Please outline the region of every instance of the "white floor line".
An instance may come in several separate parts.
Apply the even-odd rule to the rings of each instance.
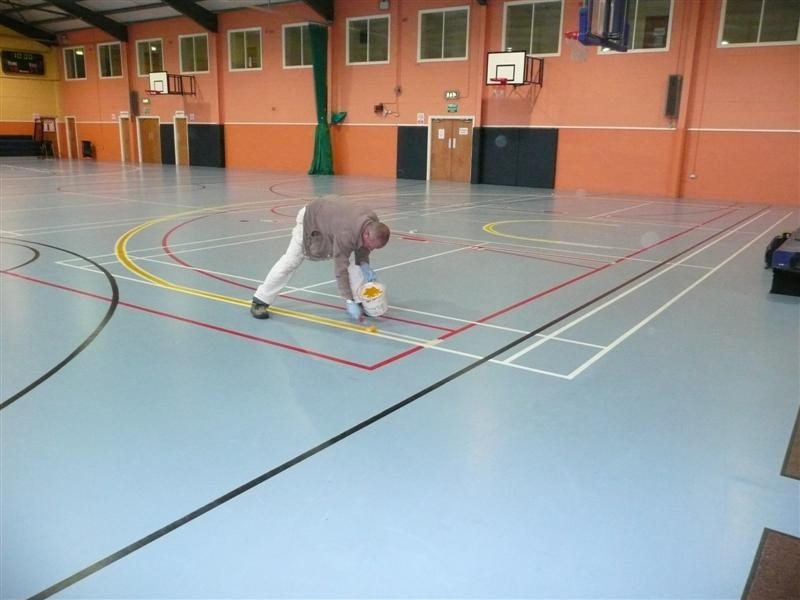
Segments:
[[[415,231],[414,233],[404,232],[410,235],[426,236],[435,241],[439,239],[452,240],[471,243],[475,245],[492,246],[501,250],[507,249],[512,250],[520,249],[529,251],[536,250],[547,252],[554,252],[559,249],[544,246],[519,244],[520,243],[479,240],[468,238]],[[576,260],[583,260],[605,264],[611,264],[624,257],[623,255],[581,251],[574,249],[568,249],[569,254],[551,254],[546,257]],[[649,263],[661,263],[659,260],[635,257],[627,260],[638,262]],[[711,267],[699,265],[682,264],[683,267],[691,268],[706,269]],[[642,248],[632,248],[628,251],[638,250]]]
[[[666,310],[681,298],[737,256],[748,248],[759,239],[767,234],[789,216],[786,215],[755,238],[735,252],[709,272],[706,273],[695,282],[683,290],[648,316],[613,341],[601,351],[575,369],[569,374],[569,378],[573,379],[583,372],[590,366],[599,360],[644,326]]]
[[[624,212],[651,205],[653,202],[645,202],[636,205],[630,206],[615,210],[590,216],[589,219],[596,219],[606,217],[617,213]]]
[[[141,218],[127,218],[124,219],[101,221],[63,226],[47,226],[21,230],[25,235],[40,234],[58,233],[93,230],[124,226],[136,225],[142,223]]]
[[[679,261],[668,266],[593,309],[558,329],[544,338],[522,349],[504,360],[504,362],[511,362],[516,359],[546,342],[550,336],[559,335],[622,299],[678,266],[683,261]],[[744,227],[769,213],[765,213],[753,217],[724,235],[702,246],[682,259],[687,260],[703,252]],[[703,281],[731,259],[727,260],[706,272],[697,282]],[[775,227],[789,216],[787,214],[770,228]],[[742,248],[743,249],[752,244],[754,240]],[[610,346],[606,346],[606,350],[599,354],[604,354]],[[693,284],[689,289],[693,288],[697,284]],[[736,256],[740,251],[731,256]]]
[[[384,334],[379,332],[377,336],[401,342],[477,359],[482,357],[477,355],[446,348],[439,345],[445,341],[436,339],[432,340],[398,333]],[[506,331],[516,334],[524,334],[528,331],[482,323],[479,323],[442,315],[435,315],[391,305],[391,310],[397,310],[432,316],[442,319],[456,321],[466,324],[470,324],[491,329]],[[550,339],[567,343],[598,348],[602,347],[595,344],[564,338],[550,336]],[[63,266],[102,275],[97,269],[90,265],[61,264]],[[161,287],[151,282],[137,278],[121,275],[114,275],[115,278],[156,287]],[[537,369],[512,364],[508,366],[557,377],[565,378],[567,376]],[[338,295],[312,291],[305,288],[297,288],[287,287],[286,291],[306,291],[330,297],[340,298]],[[492,360],[496,364],[504,364],[504,361]],[[223,273],[219,275],[228,275]]]
[[[112,203],[103,203],[81,204],[74,205],[64,204],[42,207],[35,207],[12,209],[8,209],[0,210],[0,214],[23,213],[60,210],[71,210],[87,208],[102,207],[111,207],[123,204],[130,204],[136,202],[133,200],[122,200]],[[31,198],[27,194],[20,197],[24,197]]]

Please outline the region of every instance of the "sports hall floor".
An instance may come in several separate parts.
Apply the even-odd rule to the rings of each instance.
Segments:
[[[771,273],[763,268],[764,249],[774,235],[800,227],[800,215],[795,207],[562,193],[539,189],[369,178],[339,177],[14,158],[0,162],[1,448],[2,598],[142,598],[740,598],[765,529],[800,536],[800,480],[780,474],[800,406],[800,298],[769,294]],[[268,321],[253,320],[247,309],[252,292],[285,247],[297,209],[312,199],[333,195],[370,205],[393,230],[391,242],[371,258],[391,304],[376,333],[346,321],[329,262],[304,262]]]

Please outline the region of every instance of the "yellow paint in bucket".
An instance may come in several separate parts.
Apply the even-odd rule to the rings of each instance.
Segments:
[[[378,281],[363,283],[358,289],[357,297],[367,315],[373,317],[378,317],[383,315],[388,309],[388,303],[385,291],[385,286]]]

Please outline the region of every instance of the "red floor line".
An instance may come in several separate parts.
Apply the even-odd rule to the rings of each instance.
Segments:
[[[174,254],[169,246],[168,241],[172,233],[184,225],[207,217],[211,215],[203,215],[184,221],[176,225],[165,233],[161,241],[161,246],[166,255],[175,262],[205,276],[233,285],[253,291],[252,287],[242,284],[203,270],[196,267],[184,261]]]
[[[290,218],[296,218],[297,211],[295,211],[294,215],[286,214],[278,211],[279,209],[286,208],[294,206],[303,206],[303,203],[297,204],[299,203],[290,204],[278,205],[271,208],[269,211],[277,215]]]
[[[597,259],[587,258],[579,258],[563,255],[539,254],[530,252],[507,250],[491,247],[481,244],[466,244],[461,242],[457,242],[427,238],[401,236],[400,239],[417,242],[454,246],[471,249],[478,251],[504,254],[560,264],[564,264],[581,268],[591,268],[590,266],[569,261],[566,259],[580,260],[584,260],[588,262],[604,262]]]
[[[649,245],[617,259],[613,262],[602,265],[522,300],[494,312],[478,320],[451,331],[437,338],[439,341],[447,339],[517,308],[554,292],[566,286],[630,259],[653,248],[673,240],[723,217],[733,213],[737,209],[732,209],[685,230],[676,233],[653,244]],[[418,346],[395,355],[369,366],[320,355],[323,358],[346,364],[351,364],[356,367],[371,371],[390,364],[421,350],[424,347]],[[288,346],[289,349],[296,350],[303,353],[317,355],[316,353],[299,348]],[[281,346],[282,344],[253,336],[255,340]],[[240,333],[220,328],[219,330],[237,335]],[[162,240],[167,238],[170,233],[183,224],[179,224],[168,233]],[[240,334],[247,338],[250,334]],[[203,327],[207,324],[197,323]]]
[[[197,273],[223,282],[249,290],[252,294],[256,288],[214,274],[192,265],[183,260],[173,253],[169,245],[169,239],[174,231],[185,225],[197,220],[207,217],[211,215],[201,215],[178,224],[165,233],[161,241],[161,246],[164,253],[177,263],[188,268]],[[396,321],[441,331],[453,331],[452,329],[390,316],[385,316],[386,320]],[[279,294],[282,297],[302,302],[333,308],[341,308],[337,305],[316,301],[286,294]]]
[[[444,335],[439,339],[446,339],[467,330],[479,324],[484,323],[494,318],[558,290],[566,286],[630,259],[657,246],[673,240],[690,232],[706,225],[709,223],[733,213],[736,208],[683,231],[674,234],[655,243],[635,251],[625,256],[618,258],[614,262],[597,267],[588,272],[581,274],[536,294],[492,313],[472,323],[466,325],[450,333]]]
[[[312,356],[368,371],[374,370],[374,366],[356,362],[277,341],[211,324],[120,300],[118,305],[200,327],[273,346]],[[32,282],[107,302],[112,300],[108,297],[81,290],[12,272],[7,272],[3,274],[12,276]]]

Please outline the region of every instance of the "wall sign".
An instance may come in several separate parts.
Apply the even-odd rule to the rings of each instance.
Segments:
[[[12,74],[43,75],[45,71],[44,60],[44,55],[25,51],[11,50],[2,50],[1,56],[2,64],[2,72]]]

